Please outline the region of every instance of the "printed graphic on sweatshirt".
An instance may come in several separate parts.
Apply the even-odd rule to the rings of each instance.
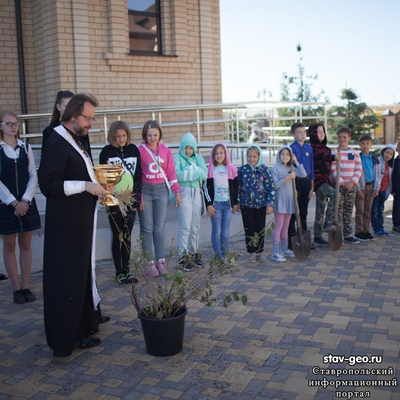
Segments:
[[[123,159],[122,161],[120,157],[111,157],[107,160],[112,164],[118,165],[122,165],[125,171],[125,172],[129,172],[133,175],[135,174],[137,163],[137,157],[128,157]]]
[[[163,179],[163,177],[160,171],[160,164],[162,167],[165,161],[159,156],[154,156],[156,160],[157,161],[153,161],[148,164],[148,169],[151,174],[147,174],[145,175],[147,179]]]

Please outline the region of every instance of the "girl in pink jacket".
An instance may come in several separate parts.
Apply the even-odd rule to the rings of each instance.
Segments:
[[[140,232],[142,239],[142,246],[146,256],[150,255],[149,271],[152,277],[156,277],[166,273],[164,238],[164,227],[169,195],[169,188],[175,195],[175,206],[179,207],[181,202],[180,187],[178,183],[172,154],[168,147],[161,143],[162,135],[162,131],[160,126],[157,121],[150,120],[145,123],[142,132],[143,143],[139,147],[141,159],[142,175],[142,199],[139,210]],[[154,243],[155,253],[155,260],[154,262],[152,248]]]

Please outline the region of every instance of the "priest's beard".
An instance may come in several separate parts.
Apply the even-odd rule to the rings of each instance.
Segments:
[[[76,120],[73,124],[73,128],[76,135],[79,136],[85,136],[87,135],[90,128],[90,126],[83,126],[78,124]]]

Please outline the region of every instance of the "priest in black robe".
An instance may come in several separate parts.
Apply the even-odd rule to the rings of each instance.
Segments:
[[[55,356],[65,357],[70,355],[75,345],[85,348],[99,345],[101,339],[90,337],[98,331],[100,298],[98,294],[95,279],[95,240],[98,197],[106,192],[97,181],[92,166],[90,148],[86,148],[78,138],[87,135],[94,122],[95,109],[98,104],[96,99],[90,95],[78,94],[71,99],[62,117],[62,124],[54,129],[43,152],[38,175],[41,192],[47,198],[45,226],[43,280],[44,318],[47,342],[54,352]]]

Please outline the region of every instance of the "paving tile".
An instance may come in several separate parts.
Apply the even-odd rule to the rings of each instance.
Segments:
[[[396,378],[400,380],[400,289],[400,237],[390,237],[355,248],[346,244],[338,251],[318,250],[302,263],[291,260],[283,265],[249,265],[235,276],[222,279],[214,292],[245,291],[248,296],[248,305],[234,304],[226,310],[220,305],[209,308],[191,300],[186,323],[184,351],[175,357],[157,358],[146,354],[140,323],[126,293],[114,284],[109,276],[110,264],[99,264],[97,273],[103,309],[113,319],[100,327],[101,346],[85,351],[74,351],[73,356],[54,361],[51,350],[47,348],[43,326],[43,309],[40,274],[32,276],[32,287],[39,299],[26,307],[18,307],[11,302],[11,291],[6,282],[0,285],[0,398],[53,399],[140,399],[249,399],[322,400],[334,398],[334,390],[308,386],[307,380],[315,378],[311,368],[338,368],[341,364],[323,364],[323,355],[382,355],[383,363],[378,367],[385,368],[391,366],[396,369]],[[400,387],[388,388],[372,388],[370,397],[382,400],[400,398]],[[242,251],[242,240],[231,245]],[[345,362],[342,367],[350,368]]]

